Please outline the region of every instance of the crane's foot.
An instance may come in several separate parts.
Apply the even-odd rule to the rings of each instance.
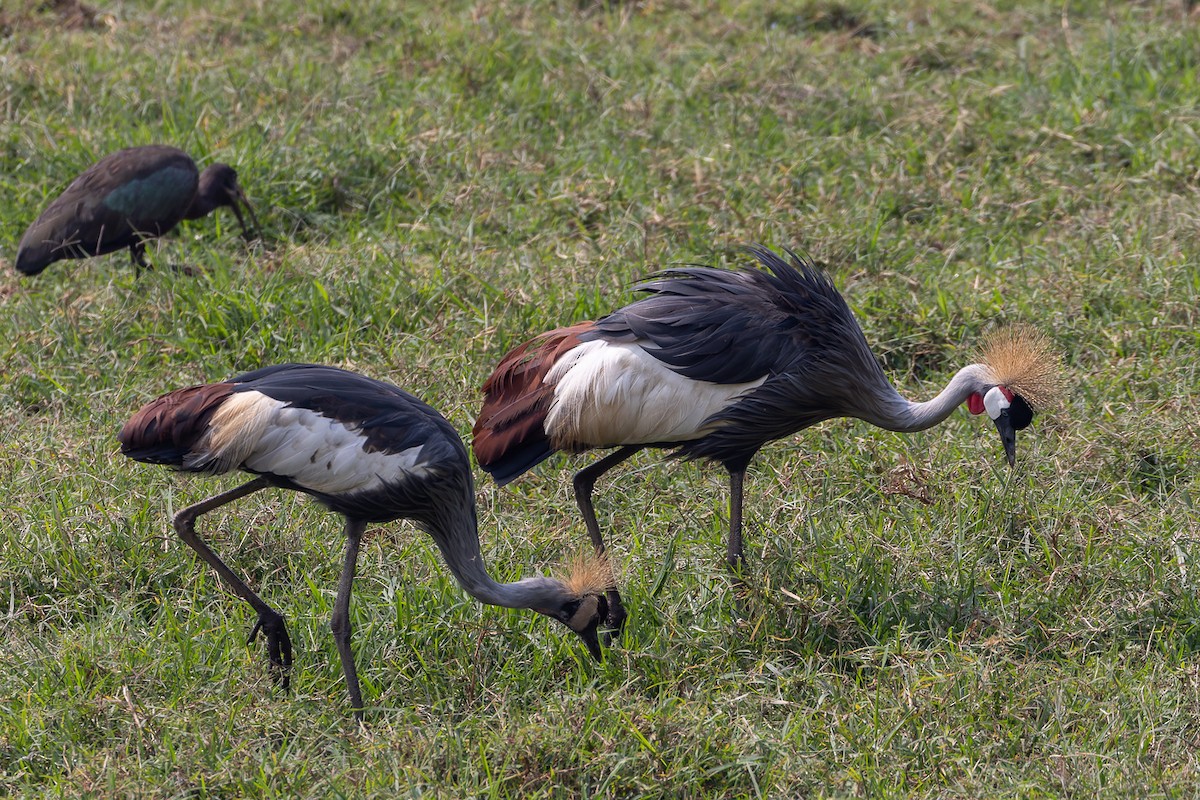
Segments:
[[[744,580],[741,574],[732,576],[731,587],[733,591],[733,599],[731,607],[732,619],[735,625],[743,625],[751,618],[756,592],[754,588]]]
[[[752,593],[752,587],[745,581],[746,560],[740,546],[736,549],[731,549],[727,556],[727,564],[734,596],[732,610],[734,624],[740,624],[747,619],[747,605]]]
[[[607,592],[606,597],[608,605],[608,612],[604,623],[604,627],[599,634],[601,640],[605,647],[611,646],[612,642],[619,638],[628,615],[618,592],[614,589]]]
[[[281,687],[286,691],[290,688],[290,673],[293,661],[292,654],[292,647],[283,617],[277,613],[268,609],[261,612],[247,640],[248,645],[253,644],[261,630],[267,642],[270,670]]]

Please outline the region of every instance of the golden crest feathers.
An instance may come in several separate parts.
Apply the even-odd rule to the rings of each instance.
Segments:
[[[615,587],[615,580],[610,562],[606,554],[593,552],[578,553],[563,565],[567,571],[560,579],[569,590],[581,597],[588,595],[601,594]]]
[[[1057,404],[1064,391],[1061,355],[1047,336],[1032,325],[1021,323],[1014,323],[989,332],[984,337],[979,354],[980,361],[991,370],[997,383],[1007,387],[1022,398],[1035,410],[1042,410]]]

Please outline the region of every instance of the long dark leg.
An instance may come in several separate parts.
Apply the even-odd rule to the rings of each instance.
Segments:
[[[730,469],[730,527],[727,548],[727,563],[730,570],[735,576],[740,576],[744,563],[742,527],[743,487],[745,470],[734,470]]]
[[[195,522],[202,515],[233,501],[269,486],[267,479],[260,477],[240,486],[183,509],[175,515],[174,524],[177,533],[196,553],[212,567],[233,592],[250,604],[258,614],[258,619],[249,637],[247,644],[253,643],[260,629],[266,636],[271,667],[285,690],[291,685],[289,673],[292,663],[292,648],[283,617],[260,598],[199,538],[195,531]]]
[[[344,562],[331,622],[331,627],[338,650],[355,719],[361,721],[363,717],[363,705],[354,657],[351,647],[351,628],[349,616],[350,601],[360,542],[366,525],[363,521],[348,519],[344,529],[347,541]]]
[[[743,488],[746,471],[730,469],[730,527],[727,548],[727,564],[733,579],[733,587],[735,591],[734,612],[735,621],[745,617],[747,612],[741,600],[746,596],[746,586],[743,579],[743,572],[745,563],[742,532]]]
[[[592,502],[592,495],[597,479],[607,471],[628,459],[641,450],[642,446],[630,445],[621,448],[593,464],[577,472],[573,480],[576,500],[595,550],[602,555],[606,550]],[[605,634],[606,645],[621,630],[627,615],[616,587],[607,592],[608,610],[606,624],[613,632]]]

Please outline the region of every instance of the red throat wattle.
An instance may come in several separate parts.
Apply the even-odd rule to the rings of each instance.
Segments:
[[[978,415],[984,412],[985,408],[983,397],[980,393],[974,392],[969,395],[966,402],[968,410],[972,415]]]

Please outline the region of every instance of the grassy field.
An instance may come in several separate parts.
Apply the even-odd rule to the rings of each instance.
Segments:
[[[63,3],[15,0],[0,12],[0,592],[0,794],[24,797],[1184,797],[1200,783],[1200,525],[1197,521],[1200,357],[1200,20],[1180,3],[740,2],[387,3],[379,0],[98,2],[91,15]],[[970,357],[983,332],[1009,320],[1042,327],[1066,354],[1068,398],[1021,435],[1017,470],[1008,471],[992,426],[963,412],[926,434],[903,436],[839,419],[765,448],[747,485],[748,596],[739,622],[723,562],[727,488],[723,469],[640,456],[601,485],[597,502],[632,616],[624,637],[598,666],[568,631],[535,614],[480,606],[454,584],[428,539],[403,522],[369,529],[352,613],[368,722],[352,722],[328,621],[341,560],[340,521],[301,496],[265,491],[205,520],[202,534],[288,618],[298,653],[290,696],[272,687],[262,646],[245,646],[253,615],[171,532],[171,513],[241,479],[188,479],[120,457],[114,433],[141,403],[170,389],[281,361],[322,361],[391,380],[425,398],[468,434],[485,377],[506,349],[548,327],[597,316],[628,301],[637,278],[676,262],[739,263],[746,242],[793,246],[827,266],[894,382],[909,397],[928,398]],[[162,141],[235,166],[266,227],[266,242],[246,247],[229,212],[183,226],[149,254],[160,268],[136,279],[125,255],[57,264],[33,280],[10,269],[22,230],[81,168],[106,151]],[[568,476],[588,460],[558,457],[502,491],[477,475],[484,552],[502,580],[553,569],[585,546]]]

